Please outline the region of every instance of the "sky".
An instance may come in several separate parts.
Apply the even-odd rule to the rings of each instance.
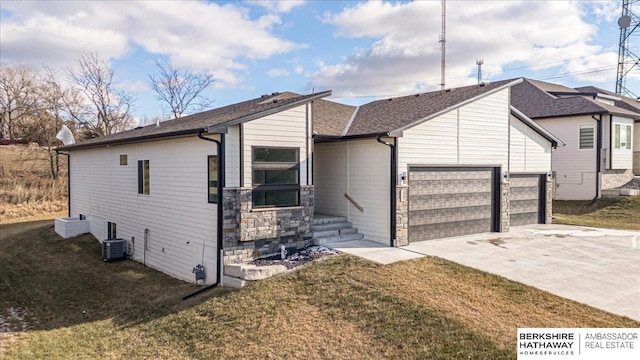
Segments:
[[[333,90],[331,100],[356,105],[377,99],[440,89],[442,15],[440,1],[215,1],[23,1],[3,0],[0,4],[0,60],[7,63],[21,63],[40,67],[44,65],[60,71],[74,67],[74,59],[81,52],[96,52],[111,64],[115,72],[117,86],[135,94],[133,115],[139,120],[163,115],[162,107],[148,84],[148,74],[156,72],[156,61],[169,61],[172,65],[212,74],[216,80],[206,94],[215,100],[212,107],[218,107],[258,97],[263,94],[286,91],[305,93]],[[482,81],[525,77],[553,82],[573,87],[592,85],[614,91],[620,31],[616,22],[621,14],[621,1],[450,1],[446,2],[446,67],[445,86],[449,88],[477,83],[477,59],[483,59]],[[628,74],[627,88],[640,93],[640,67]],[[630,50],[640,54],[640,36],[631,37]],[[631,10],[640,15],[640,1]]]

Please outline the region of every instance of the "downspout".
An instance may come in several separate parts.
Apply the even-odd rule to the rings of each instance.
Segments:
[[[207,131],[203,130],[198,133],[198,138],[204,140],[216,143],[218,160],[218,181],[217,222],[217,243],[216,282],[190,294],[183,297],[182,300],[186,300],[201,293],[209,290],[219,285],[221,281],[221,266],[223,247],[223,243],[222,239],[223,235],[223,194],[225,174],[225,171],[224,134],[220,134],[220,140],[205,137],[201,135]]]
[[[591,204],[595,203],[598,200],[600,191],[600,175],[601,169],[602,135],[602,115],[601,113],[597,119],[593,114],[592,117],[597,123],[598,132],[596,140],[596,182],[595,180],[596,186],[596,190],[594,198],[592,200]]]
[[[70,174],[70,166],[71,168],[70,159],[70,153],[64,153],[60,151],[56,150],[57,155],[62,155],[67,156],[67,182],[68,212],[68,217],[71,217],[71,195]]]
[[[396,163],[397,153],[396,155],[397,147],[397,140],[398,139],[394,138],[394,144],[384,141],[383,141],[379,135],[376,140],[380,143],[389,147],[390,147],[390,153],[391,157],[390,166],[391,166],[390,171],[390,219],[391,228],[390,233],[390,246],[395,248],[396,238],[396,194],[397,168]]]

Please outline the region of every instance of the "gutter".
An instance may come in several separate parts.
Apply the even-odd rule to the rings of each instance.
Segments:
[[[61,150],[56,150],[56,154],[61,155],[67,156],[67,181],[68,213],[68,217],[71,217],[71,194],[70,175],[71,168],[70,157],[70,153],[66,153],[59,151]]]
[[[217,223],[217,241],[216,282],[212,284],[183,297],[182,300],[186,300],[192,297],[218,286],[221,282],[221,273],[223,245],[222,236],[223,238],[223,194],[225,174],[225,155],[224,151],[225,139],[225,134],[220,134],[220,140],[204,137],[202,133],[208,133],[207,129],[202,129],[197,133],[198,138],[204,140],[216,143],[218,160],[218,180]]]
[[[593,114],[592,117],[597,123],[598,135],[597,133],[596,158],[596,190],[594,198],[592,200],[591,204],[595,203],[599,199],[600,189],[600,181],[602,149],[602,114],[600,114],[598,119]]]
[[[394,138],[394,144],[384,141],[381,138],[382,135],[376,138],[377,142],[387,146],[390,148],[391,161],[390,162],[391,169],[390,170],[390,222],[391,226],[390,235],[390,246],[395,248],[396,238],[396,196],[397,167],[396,163],[397,155],[397,138]]]

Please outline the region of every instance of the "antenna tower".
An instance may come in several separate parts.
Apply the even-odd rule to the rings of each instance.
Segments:
[[[482,80],[482,76],[481,67],[483,65],[484,61],[484,59],[480,58],[481,59],[476,59],[477,71],[477,78],[478,84],[480,84]]]
[[[631,9],[633,4],[638,2],[638,0],[622,0],[622,14],[618,21],[620,29],[620,33],[616,88],[616,93],[621,95],[628,96],[635,99],[639,99],[640,92],[637,94],[626,88],[626,77],[628,73],[634,69],[640,70],[640,57],[631,51],[630,41],[633,36],[640,35],[640,18]]]
[[[445,56],[446,34],[446,0],[441,0],[442,10],[442,18],[441,22],[442,26],[442,29],[439,42],[441,43],[441,80],[440,84],[441,90],[445,90]]]

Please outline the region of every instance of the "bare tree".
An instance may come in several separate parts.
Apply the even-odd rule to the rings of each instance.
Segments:
[[[35,111],[37,103],[37,72],[30,67],[20,64],[11,65],[5,64],[0,64],[0,133],[7,132],[10,142],[15,141],[15,129],[23,119],[31,114]]]
[[[82,126],[88,129],[96,136],[108,135],[125,130],[133,125],[133,119],[130,113],[133,103],[133,96],[129,93],[116,88],[114,84],[114,72],[109,63],[103,60],[95,53],[80,53],[76,59],[78,70],[67,70],[69,80],[75,85],[87,102],[87,106],[70,112],[71,116]]]
[[[171,64],[158,61],[156,64],[158,68],[158,73],[149,75],[149,84],[156,93],[157,99],[163,102],[168,106],[173,118],[177,119],[186,113],[191,113],[200,111],[207,108],[213,103],[213,99],[209,99],[202,93],[215,81],[212,75],[205,72],[199,73],[194,72],[186,68],[178,67],[173,67]]]

